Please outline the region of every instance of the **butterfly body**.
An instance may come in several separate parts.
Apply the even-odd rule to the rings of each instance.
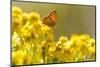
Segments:
[[[51,11],[47,16],[44,16],[42,20],[43,24],[48,25],[50,27],[54,27],[56,25],[56,21],[57,17],[56,10]]]

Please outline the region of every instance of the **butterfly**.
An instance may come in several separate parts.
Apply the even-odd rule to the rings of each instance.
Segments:
[[[52,10],[50,13],[42,18],[42,23],[49,26],[50,27],[54,27],[56,24],[57,14],[56,10]]]

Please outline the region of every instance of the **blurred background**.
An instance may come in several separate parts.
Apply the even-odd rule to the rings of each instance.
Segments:
[[[96,18],[95,11],[95,6],[83,5],[85,6],[81,5],[77,5],[65,4],[59,4],[49,3],[45,3],[29,2],[19,2],[13,1],[12,4],[12,6],[17,6],[21,8],[24,12],[33,12],[31,11],[36,12],[37,12],[42,16],[40,17],[44,17],[44,16],[49,14],[51,11],[51,10],[55,9],[57,12],[57,20],[55,28],[53,29],[54,31],[54,36],[56,41],[58,40],[61,35],[68,36],[69,38],[71,34],[88,34],[94,38],[95,38],[96,32],[95,28],[97,27],[95,27],[96,25],[95,26],[96,22],[95,20],[96,20],[95,16]]]

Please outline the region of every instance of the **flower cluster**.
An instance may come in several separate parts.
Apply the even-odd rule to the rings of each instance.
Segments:
[[[26,13],[22,11],[19,7],[13,6],[12,9],[12,64],[15,65],[21,65],[36,64],[40,64],[55,63],[72,62],[87,61],[91,61],[95,60],[95,43],[95,39],[94,39],[87,34],[72,34],[70,38],[67,38],[67,36],[63,36],[62,34],[57,43],[54,41],[54,37],[52,28],[47,25],[43,24],[42,23],[41,17],[39,13],[35,12]]]

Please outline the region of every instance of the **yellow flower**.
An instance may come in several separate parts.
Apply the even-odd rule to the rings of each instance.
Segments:
[[[13,49],[18,48],[19,49],[20,48],[24,45],[23,44],[19,36],[15,31],[12,37],[12,49],[15,48]]]
[[[21,30],[20,36],[21,35],[23,37],[31,37],[31,30],[29,28],[25,27],[24,26]]]
[[[53,42],[54,39],[53,32],[51,28],[48,26],[46,25],[42,27],[42,35],[45,40],[52,40]]]
[[[63,44],[67,42],[68,40],[68,38],[64,36],[61,36],[59,39],[60,43]]]
[[[91,47],[95,48],[96,44],[95,43],[95,39],[91,38],[89,41],[89,45],[88,43],[89,47]]]
[[[40,14],[39,14],[35,12],[31,12],[30,14],[29,12],[29,18],[30,24],[32,24],[36,22],[36,23],[40,21],[41,19]]]
[[[12,15],[18,15],[23,13],[23,12],[19,7],[13,6],[12,9]]]
[[[91,56],[91,59],[95,60],[96,56],[96,48],[95,39],[93,39],[91,38],[89,42],[89,46],[88,49],[89,47],[89,52]]]
[[[77,34],[72,34],[70,38],[71,41],[75,41],[79,40],[79,35]]]
[[[73,58],[72,52],[71,48],[67,48],[63,50],[62,59],[63,57],[64,62],[72,62]]]
[[[28,13],[23,13],[23,23],[22,24],[23,26],[27,24],[29,20]]]
[[[81,34],[80,37],[81,40],[86,41],[90,39],[90,36],[87,34]]]
[[[12,52],[12,64],[19,65],[23,65],[24,63],[25,55],[26,55],[24,51],[23,50],[20,50]]]
[[[21,27],[23,18],[22,16],[22,12],[20,8],[16,7],[12,7],[12,27],[13,31],[19,31]]]
[[[63,53],[62,57],[65,63],[66,62],[72,62],[73,57],[72,54],[73,53],[72,50],[71,45],[70,47],[71,43],[69,40],[68,42],[64,44],[62,51]]]

